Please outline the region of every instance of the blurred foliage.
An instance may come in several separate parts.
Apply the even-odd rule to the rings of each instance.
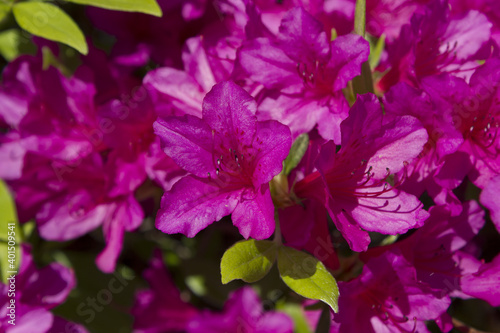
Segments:
[[[0,4],[0,23],[4,24],[4,21],[8,21],[7,27],[2,27],[0,34],[5,34],[0,37],[0,54],[8,61],[12,60],[16,56],[26,50],[19,50],[20,44],[21,34],[26,37],[24,33],[22,33],[13,27],[13,21],[8,19],[11,12],[17,23],[23,30],[36,36],[68,45],[85,55],[88,53],[88,46],[84,34],[73,18],[58,6],[54,4],[35,0],[16,2],[12,0],[4,0]],[[68,2],[83,5],[88,5],[113,10],[132,12],[138,12],[160,17],[162,16],[162,11],[156,0],[67,0]],[[4,30],[10,31],[7,35]]]
[[[0,275],[2,283],[6,283],[8,276],[9,276],[8,271],[17,271],[20,263],[21,253],[20,245],[22,241],[22,229],[19,224],[15,207],[14,202],[6,185],[1,179],[0,181]]]

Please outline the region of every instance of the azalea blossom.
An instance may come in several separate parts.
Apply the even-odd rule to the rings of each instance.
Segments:
[[[203,101],[203,115],[202,119],[189,115],[159,119],[155,124],[155,132],[161,138],[164,151],[182,168],[191,174],[177,182],[170,191],[165,193],[162,199],[162,206],[157,217],[156,226],[165,233],[182,233],[190,237],[196,235],[201,229],[231,213],[233,222],[245,238],[251,237],[261,239],[269,237],[274,230],[274,209],[269,190],[269,181],[281,171],[283,161],[287,155],[291,144],[289,128],[275,121],[258,122],[256,118],[256,103],[243,89],[229,81],[216,84]]]
[[[348,105],[341,91],[346,87],[348,81],[360,73],[362,63],[368,59],[369,46],[363,38],[353,35],[341,36],[330,42],[329,36],[324,30],[322,24],[303,9],[299,7],[289,11],[283,19],[280,26],[280,32],[276,38],[263,37],[247,40],[238,51],[234,77],[239,78],[246,78],[265,87],[261,97],[262,101],[259,105],[258,119],[275,119],[289,126],[294,137],[311,130],[317,125],[321,137],[340,143],[340,123],[347,117]]]
[[[321,202],[326,208],[336,226],[354,251],[365,251],[370,241],[367,231],[374,231],[389,234],[398,234],[420,226],[428,215],[417,198],[400,190],[395,186],[388,183],[389,176],[404,170],[406,164],[419,154],[428,138],[425,130],[419,121],[411,116],[395,117],[384,115],[376,98],[372,95],[360,96],[351,110],[350,116],[341,124],[342,138],[342,146],[338,152],[334,143],[330,141],[323,146],[316,162],[317,171],[307,176],[295,185],[295,192],[298,197],[310,198]],[[394,183],[401,182],[395,178]]]
[[[422,78],[446,72],[461,77],[469,77],[472,71],[477,68],[477,64],[474,60],[480,59],[483,55],[478,53],[484,45],[488,43],[491,35],[490,31],[492,25],[484,14],[474,10],[468,11],[456,17],[451,16],[447,0],[433,0],[427,5],[422,14],[417,13],[412,16],[410,24],[404,25],[398,39],[388,47],[388,64],[389,70],[378,83],[379,88],[384,91],[399,81],[418,87]]]
[[[187,324],[197,313],[196,309],[182,299],[179,291],[176,287],[163,262],[161,252],[156,249],[150,262],[150,266],[143,272],[145,279],[149,282],[150,289],[139,290],[135,296],[135,302],[131,312],[135,319],[134,324],[134,333],[152,333],[175,332],[185,330]]]

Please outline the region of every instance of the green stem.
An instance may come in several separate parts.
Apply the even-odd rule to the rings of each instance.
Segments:
[[[274,242],[279,245],[282,245],[282,238],[280,225],[279,218],[278,210],[276,208],[275,210],[275,227]]]
[[[361,71],[361,75],[357,76],[353,79],[353,88],[355,95],[363,94],[368,93],[374,93],[373,81],[371,69],[368,60],[362,64]]]
[[[366,0],[357,0],[356,3],[355,11],[354,26],[354,32],[359,35],[363,37],[365,36],[366,14]]]
[[[360,94],[369,93],[374,93],[373,81],[372,76],[371,69],[368,61],[362,64],[361,75],[354,78],[353,81],[353,88],[356,95]],[[365,37],[366,17],[366,0],[357,0],[356,2],[354,24],[354,32],[364,38]]]

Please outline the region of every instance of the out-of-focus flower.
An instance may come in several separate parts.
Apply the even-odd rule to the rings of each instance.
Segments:
[[[37,332],[42,333],[58,333],[60,328],[69,329],[76,333],[88,333],[84,326],[69,322],[62,318],[53,315],[49,310],[65,302],[70,290],[75,287],[76,281],[73,271],[56,262],[40,269],[35,266],[28,245],[22,245],[19,255],[21,255],[19,273],[15,276],[11,287],[9,279],[7,284],[0,283],[0,301],[1,311],[0,328],[2,332],[29,333]]]
[[[155,116],[148,94],[136,80],[131,79],[127,73],[121,75],[112,70],[112,65],[105,66],[106,59],[99,56],[98,50],[85,59],[89,64],[99,64],[96,68],[105,67],[106,71],[95,71],[89,65],[81,66],[72,78],[66,78],[54,67],[43,68],[41,57],[24,56],[17,59],[6,68],[0,98],[8,106],[0,111],[4,131],[0,138],[0,154],[4,159],[0,169],[0,175],[13,188],[21,222],[35,219],[42,237],[49,240],[62,241],[77,238],[102,224],[107,245],[97,260],[97,264],[104,272],[112,272],[121,249],[124,233],[138,227],[145,216],[134,195],[135,191],[149,176],[168,190],[171,181],[183,174],[159,149],[159,141],[154,135],[152,127]],[[175,174],[172,180],[168,174],[170,170]],[[99,82],[97,91],[94,79]]]
[[[150,267],[143,273],[151,289],[141,290],[136,293],[135,300],[131,313],[134,317],[134,333],[160,333],[185,331],[187,324],[191,319],[197,313],[196,309],[181,299],[180,293],[168,273],[167,269],[163,263],[162,256],[160,251],[155,251],[150,263]]]
[[[203,311],[192,318],[188,324],[187,329],[187,333],[209,333],[232,332],[278,333],[293,333],[293,321],[285,314],[272,311],[264,312],[258,296],[251,287],[244,287],[232,293],[225,305],[222,313],[218,313],[210,311]]]

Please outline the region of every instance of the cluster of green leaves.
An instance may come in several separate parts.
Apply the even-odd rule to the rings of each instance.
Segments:
[[[88,54],[88,46],[84,34],[71,17],[60,8],[52,3],[35,0],[18,2],[14,0],[3,0],[0,3],[0,21],[6,18],[11,11],[15,19],[19,26],[26,31],[34,35],[50,40],[63,43],[74,48],[84,55]],[[143,13],[160,17],[163,14],[156,0],[64,0],[74,4],[88,5],[113,10]],[[19,37],[19,32],[12,29],[0,34],[0,39],[8,41]]]
[[[255,282],[263,278],[270,270],[277,259],[279,273],[285,284],[298,294],[309,299],[320,300],[326,303],[336,312],[338,311],[338,299],[339,293],[336,281],[323,264],[312,255],[272,241],[251,239],[238,242],[228,249],[224,254],[221,261],[221,277],[224,284],[236,279],[240,279],[249,283]]]

